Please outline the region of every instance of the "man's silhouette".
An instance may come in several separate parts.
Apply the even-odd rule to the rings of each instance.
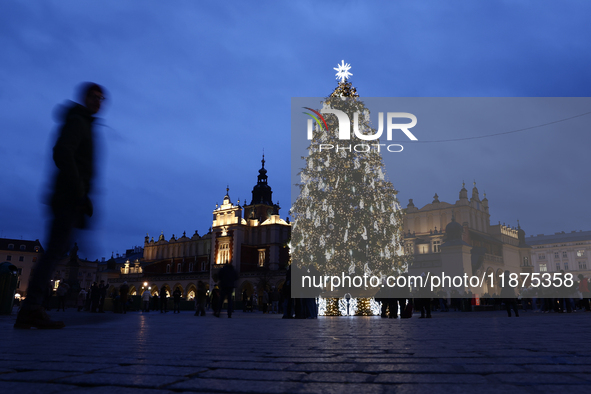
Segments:
[[[91,189],[94,172],[94,144],[93,129],[94,115],[100,110],[104,95],[104,88],[94,83],[83,83],[80,88],[80,104],[72,103],[65,114],[53,152],[53,159],[58,169],[50,204],[53,217],[50,224],[48,245],[42,258],[38,260],[29,281],[27,296],[20,310],[14,327],[27,329],[33,327],[44,329],[64,328],[64,322],[52,321],[42,307],[44,296],[49,282],[57,264],[66,254],[70,247],[73,228],[86,228],[86,218],[93,215],[93,207],[88,196]]]

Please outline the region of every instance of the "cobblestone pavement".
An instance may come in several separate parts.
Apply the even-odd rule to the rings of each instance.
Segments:
[[[313,320],[283,320],[277,315],[235,313],[232,318],[196,317],[187,311],[180,314],[141,313],[133,312],[125,315],[80,313],[71,310],[50,315],[65,321],[67,325],[63,330],[15,330],[12,326],[16,316],[0,316],[0,393],[111,393],[143,393],[152,394],[185,392],[390,393],[549,393],[586,392],[591,382],[591,340],[589,334],[591,313],[555,314],[523,313],[521,318],[507,318],[506,312],[435,313],[434,318],[397,320],[374,317],[338,317]]]

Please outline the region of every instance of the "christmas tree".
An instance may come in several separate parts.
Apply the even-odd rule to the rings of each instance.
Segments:
[[[407,269],[401,246],[403,214],[396,198],[397,192],[387,178],[381,154],[373,145],[379,144],[379,140],[368,141],[359,137],[358,133],[351,133],[350,140],[339,139],[339,119],[335,115],[324,112],[324,120],[317,123],[307,157],[302,157],[306,165],[301,171],[300,193],[291,210],[294,219],[291,244],[292,262],[303,267],[311,267],[322,275],[377,276],[397,275]],[[350,74],[344,63],[339,67],[337,75],[341,80],[335,90],[321,103],[324,109],[337,109],[347,114],[350,120],[350,131],[357,127],[361,136],[376,134],[370,123],[369,111],[347,78]],[[365,291],[369,287],[364,283],[362,287],[344,288],[331,295],[340,297],[349,292],[353,297],[374,295]],[[316,113],[316,120],[322,109],[307,109]],[[320,149],[321,145],[326,148],[333,145],[333,149]],[[378,290],[374,281],[373,293]]]

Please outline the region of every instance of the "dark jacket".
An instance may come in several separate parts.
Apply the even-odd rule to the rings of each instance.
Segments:
[[[220,287],[227,288],[235,288],[235,283],[238,278],[238,276],[232,264],[225,264],[219,272],[219,279]]]
[[[54,209],[61,209],[74,207],[80,215],[77,225],[82,228],[84,215],[92,216],[93,210],[88,194],[91,190],[94,173],[94,140],[92,126],[95,119],[84,106],[73,103],[64,116],[63,124],[60,129],[58,138],[53,150],[53,159],[59,171],[56,178],[54,192],[50,203]]]

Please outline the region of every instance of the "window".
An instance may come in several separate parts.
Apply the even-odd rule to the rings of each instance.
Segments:
[[[37,262],[37,257],[33,257],[32,262]]]
[[[565,251],[562,252],[562,257],[565,258],[567,258],[567,252]]]
[[[182,272],[182,267],[181,263],[178,263],[177,267],[177,271],[178,273]]]
[[[22,268],[18,268],[17,271],[18,275],[21,275],[22,273]]]
[[[206,263],[207,262],[203,261],[201,263],[201,271],[205,271],[206,269]]]
[[[440,250],[441,242],[440,240],[435,240],[437,241],[433,241],[433,251],[434,253],[438,253],[442,250]]]
[[[555,259],[559,259],[559,252],[554,252],[554,257]]]
[[[35,246],[34,250],[35,252],[39,252],[39,247],[37,246]]]
[[[227,264],[229,261],[229,255],[230,257],[229,250],[229,243],[224,243],[219,246],[218,259],[217,264]]]
[[[577,250],[577,257],[584,257],[585,255],[585,250]]]
[[[193,263],[189,263],[189,272],[193,272],[194,267]]]
[[[259,249],[258,252],[258,266],[260,267],[264,267],[265,261],[265,249]]]
[[[587,269],[586,262],[580,261],[578,262],[579,266],[579,270],[583,270]]]
[[[24,260],[24,256],[19,256],[19,262],[23,262]]]
[[[427,250],[429,249],[427,244],[420,244],[419,247],[419,254],[426,254],[430,251]]]
[[[12,256],[11,255],[7,255],[7,256],[6,260],[9,261],[11,261],[12,260]]]
[[[568,265],[568,264],[566,261],[564,264],[564,270],[567,271],[569,270]]]
[[[26,246],[24,245],[20,245],[20,249],[21,251],[25,251],[26,250]]]
[[[13,250],[14,248],[14,244],[9,244],[8,247],[9,250]]]
[[[544,264],[539,264],[539,271],[542,272],[547,272],[547,266],[544,262]]]
[[[560,263],[556,263],[556,270],[557,272],[560,271]]]
[[[529,260],[527,256],[525,257],[523,257],[523,266],[529,266]]]
[[[539,254],[538,257],[540,260],[545,260],[545,254],[543,253],[541,254]]]
[[[168,264],[166,266],[166,273],[170,273],[171,266],[172,265]]]

